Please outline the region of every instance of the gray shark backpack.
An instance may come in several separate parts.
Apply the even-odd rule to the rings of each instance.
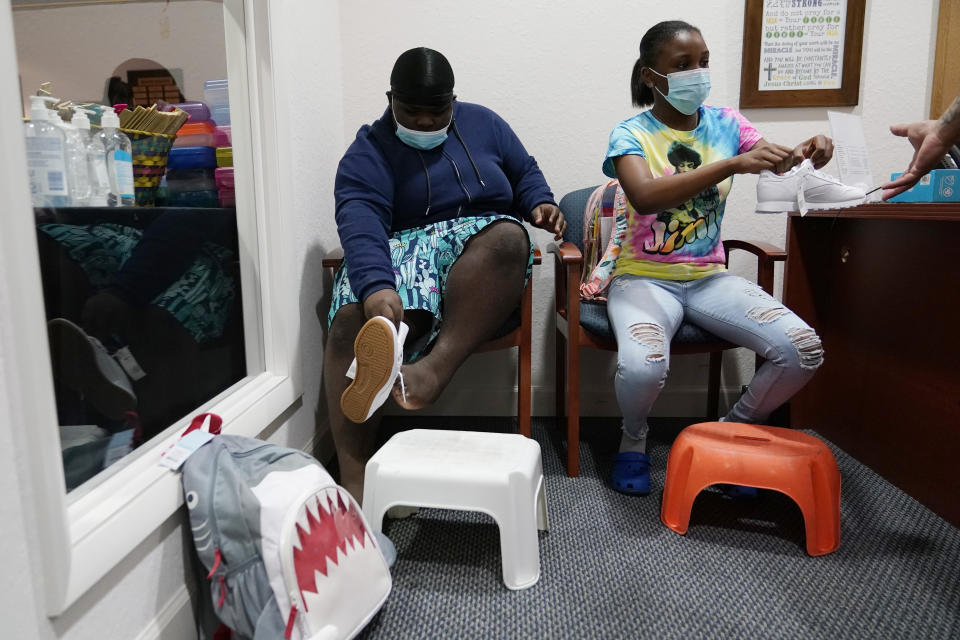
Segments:
[[[354,637],[370,620],[388,597],[392,585],[389,569],[359,506],[316,460],[304,452],[241,436],[219,435],[195,451],[184,463],[182,481],[196,552],[206,571],[213,612],[238,640],[329,640]],[[209,638],[202,612],[199,618],[200,638]]]

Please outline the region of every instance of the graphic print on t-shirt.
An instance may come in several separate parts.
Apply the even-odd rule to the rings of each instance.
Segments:
[[[677,207],[660,212],[650,226],[652,235],[644,242],[643,251],[649,254],[669,254],[686,245],[702,244],[711,250],[719,234],[718,215],[722,215],[720,204],[720,194],[717,186],[712,185],[699,194]],[[702,164],[702,157],[695,149],[678,141],[673,141],[667,153],[667,158],[677,174],[694,170]]]

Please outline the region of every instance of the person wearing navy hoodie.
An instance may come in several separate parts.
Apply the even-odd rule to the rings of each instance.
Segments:
[[[401,53],[392,70],[386,111],[372,124],[361,127],[339,164],[335,184],[336,220],[345,262],[335,277],[324,366],[326,394],[343,487],[361,500],[364,468],[375,443],[380,406],[390,393],[407,410],[432,404],[468,355],[497,332],[519,305],[532,262],[532,245],[522,221],[553,232],[559,240],[566,224],[542,173],[509,125],[489,108],[455,100],[453,68],[440,52],[422,47]]]

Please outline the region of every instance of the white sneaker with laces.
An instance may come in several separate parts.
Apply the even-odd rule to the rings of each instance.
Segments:
[[[367,321],[358,333],[354,344],[355,358],[345,375],[353,380],[341,396],[341,409],[346,417],[356,423],[365,422],[388,398],[395,382],[399,375],[402,387],[403,382],[400,370],[403,360],[403,346],[410,327],[406,324],[401,322],[399,331],[391,321],[382,316],[377,316]]]
[[[757,213],[779,213],[797,211],[845,208],[859,205],[865,201],[866,195],[862,188],[845,185],[834,177],[814,168],[812,161],[805,159],[802,163],[781,175],[768,171],[761,172],[757,185]]]

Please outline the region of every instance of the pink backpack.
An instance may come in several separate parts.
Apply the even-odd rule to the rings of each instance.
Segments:
[[[627,229],[627,198],[617,179],[610,181],[596,188],[589,198],[585,208],[583,220],[583,254],[584,258],[580,290],[582,298],[588,300],[606,300],[606,293],[609,286]]]

